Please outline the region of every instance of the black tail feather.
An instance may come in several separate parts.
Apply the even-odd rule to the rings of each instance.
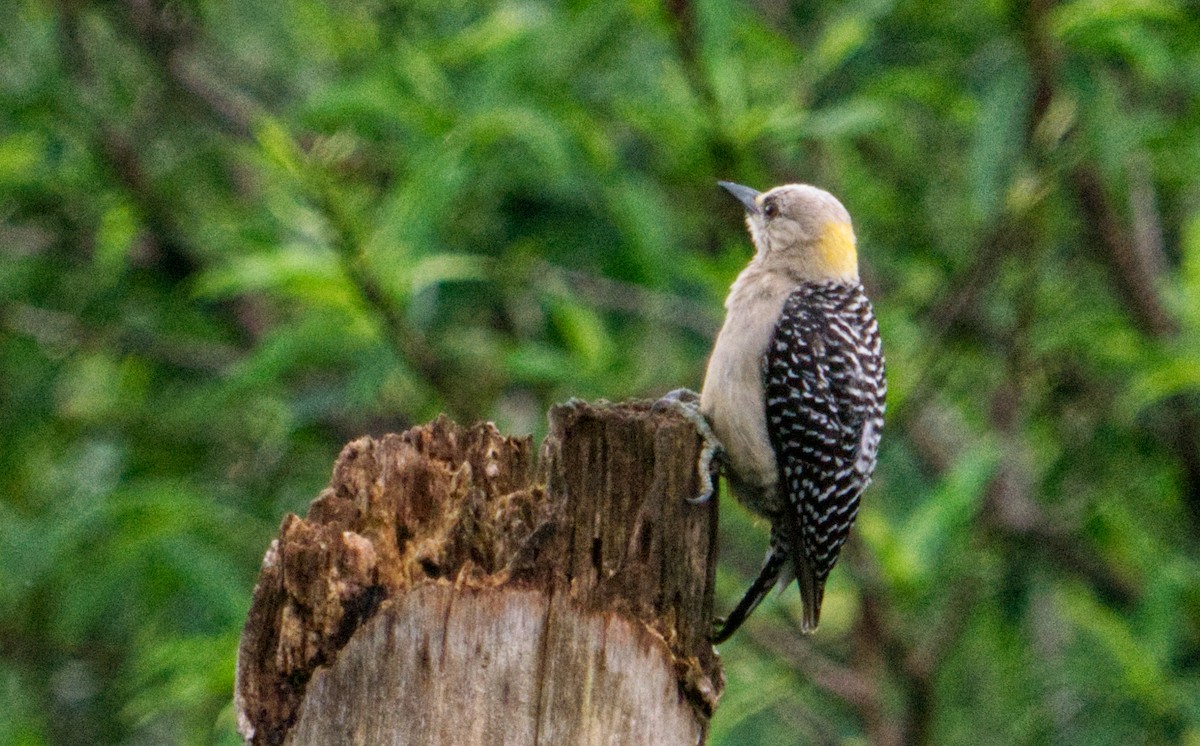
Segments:
[[[757,578],[728,617],[717,621],[721,626],[712,639],[714,644],[719,644],[730,638],[754,610],[776,583],[788,560],[788,553],[785,547],[772,542],[772,547],[766,558]]]

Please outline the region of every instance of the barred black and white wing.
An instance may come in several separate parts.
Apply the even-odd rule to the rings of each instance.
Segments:
[[[804,631],[812,631],[818,624],[824,587],[857,514],[860,497],[874,470],[883,421],[886,384],[878,327],[871,306],[860,285],[804,284],[788,297],[764,360],[764,380],[767,429],[777,461],[780,491],[786,502],[772,535],[774,553],[789,553],[802,596]]]

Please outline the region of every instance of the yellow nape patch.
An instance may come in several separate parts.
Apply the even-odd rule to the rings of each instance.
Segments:
[[[858,267],[855,236],[849,223],[839,221],[826,224],[816,245],[816,253],[823,268],[832,276],[850,277],[857,276]]]

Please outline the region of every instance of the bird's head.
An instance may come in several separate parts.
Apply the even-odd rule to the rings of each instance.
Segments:
[[[764,193],[742,185],[722,181],[718,184],[728,191],[744,205],[746,212],[746,222],[756,248],[756,259],[764,268],[782,271],[800,280],[818,282],[832,281],[858,282],[856,241],[848,211],[834,196],[819,188],[803,184],[790,184],[776,187]]]

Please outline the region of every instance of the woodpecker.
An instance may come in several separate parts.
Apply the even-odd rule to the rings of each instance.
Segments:
[[[710,357],[698,407],[711,438],[734,496],[747,508],[771,521],[770,546],[759,576],[715,634],[714,643],[728,639],[772,588],[797,581],[803,603],[802,632],[811,633],[818,625],[825,584],[856,517],[861,494],[871,480],[882,430],[886,383],[878,324],[859,278],[855,235],[847,209],[828,192],[805,184],[782,185],[764,193],[731,182],[717,182],[743,204],[755,255],[733,284],[725,304],[726,317]],[[666,397],[695,408],[695,394],[674,392]],[[704,455],[700,468],[707,473],[712,454]],[[699,501],[712,493],[710,475]]]

